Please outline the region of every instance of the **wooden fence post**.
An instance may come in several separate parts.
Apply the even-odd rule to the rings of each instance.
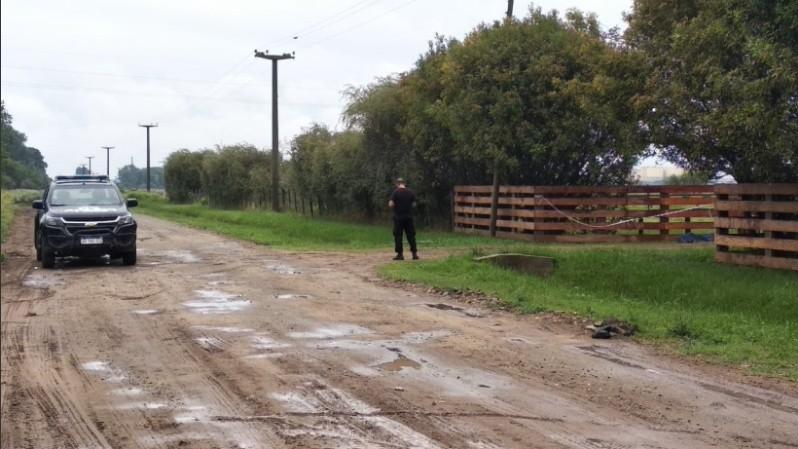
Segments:
[[[494,160],[493,175],[493,181],[491,203],[490,230],[490,237],[496,237],[497,217],[498,213],[499,191],[499,186],[498,159]]]

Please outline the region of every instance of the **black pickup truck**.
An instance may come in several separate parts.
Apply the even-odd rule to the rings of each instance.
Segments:
[[[125,199],[117,187],[105,176],[86,176],[58,176],[43,193],[42,199],[33,202],[33,208],[37,210],[34,226],[34,242],[37,257],[42,263],[42,268],[54,268],[56,257],[98,257],[109,254],[111,258],[121,258],[125,265],[136,265],[136,240],[137,224],[127,208],[138,206],[137,199]]]

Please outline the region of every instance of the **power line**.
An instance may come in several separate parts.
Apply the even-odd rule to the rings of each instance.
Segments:
[[[272,43],[271,46],[287,41],[315,33],[344,20],[368,8],[383,0],[360,0],[337,12],[328,17],[299,30],[292,34]],[[348,13],[348,16],[340,17]]]
[[[389,14],[405,7],[418,0],[410,0],[406,2],[375,16],[374,16],[367,20],[359,23],[341,31],[311,42],[306,44],[302,44],[299,48],[304,48],[324,42],[357,29],[375,21]]]

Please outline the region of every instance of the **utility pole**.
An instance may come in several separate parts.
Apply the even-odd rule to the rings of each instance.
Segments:
[[[498,208],[500,184],[500,175],[499,177],[500,164],[498,155],[494,157],[493,170],[493,177],[491,203],[491,211],[489,231],[491,237],[495,237],[497,230]],[[511,22],[513,15],[514,0],[508,0],[505,23],[509,24]]]
[[[280,156],[279,150],[278,113],[278,60],[294,59],[294,53],[285,53],[278,55],[272,55],[268,54],[268,50],[265,52],[255,50],[253,55],[257,58],[267,59],[272,61],[272,179],[272,207],[275,212],[280,212],[279,172]]]
[[[106,173],[110,180],[110,150],[116,148],[113,146],[103,146],[100,148],[102,148],[106,149],[107,161],[107,166]]]
[[[92,173],[91,165],[92,163],[92,159],[96,157],[94,156],[88,156],[85,158],[87,158],[89,163],[88,168],[89,173],[87,174],[91,175]]]
[[[150,128],[158,127],[158,123],[152,123],[148,124],[139,124],[140,127],[146,128],[147,155],[147,160],[146,167],[147,165],[146,174],[146,184],[147,192],[151,191],[150,190]]]

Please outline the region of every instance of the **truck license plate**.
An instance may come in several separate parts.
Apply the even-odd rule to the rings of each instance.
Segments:
[[[81,239],[81,244],[84,245],[94,245],[100,244],[104,243],[102,237],[84,237],[82,238]]]

